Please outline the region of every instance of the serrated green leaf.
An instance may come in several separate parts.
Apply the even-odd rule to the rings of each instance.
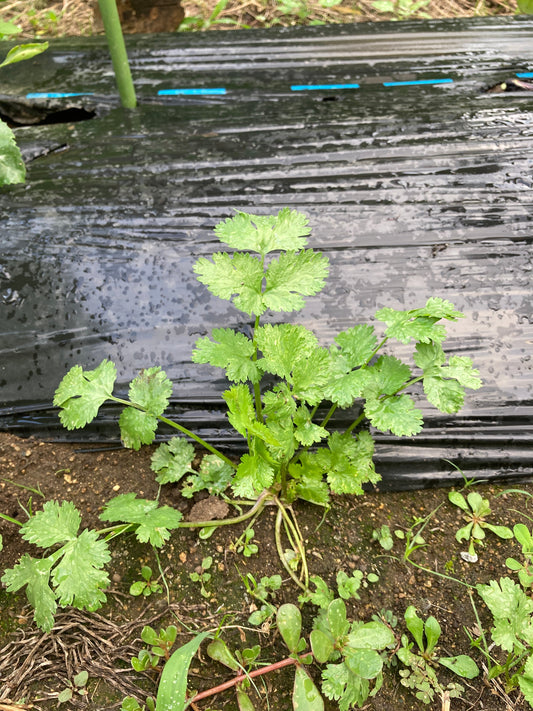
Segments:
[[[533,707],[533,655],[528,657],[528,658],[524,666],[523,672],[518,679],[520,689],[528,703]]]
[[[86,529],[74,540],[70,541],[61,548],[62,556],[52,573],[52,578],[56,591],[61,606],[71,605],[81,609],[96,610],[106,601],[106,597],[102,589],[108,586],[109,578],[106,572],[100,569],[111,560],[106,540],[99,539],[96,531]]]
[[[157,473],[156,480],[159,484],[176,483],[187,473],[195,473],[191,466],[195,453],[194,446],[182,437],[173,437],[168,443],[164,443],[159,446],[151,457],[151,470]]]
[[[397,358],[387,355],[379,357],[374,365],[366,369],[367,384],[367,388],[376,395],[394,395],[410,379],[411,375],[409,367]]]
[[[298,409],[294,417],[294,423],[296,427],[294,435],[298,442],[304,446],[309,446],[320,441],[328,436],[328,431],[324,428],[313,423],[311,419],[311,413],[305,405],[301,405]]]
[[[188,477],[185,485],[182,491],[183,496],[190,498],[195,492],[205,489],[212,495],[218,495],[224,492],[230,484],[235,470],[227,463],[215,455],[205,455],[201,462],[198,473],[192,476]]]
[[[27,584],[26,592],[28,600],[34,609],[34,619],[37,625],[46,632],[50,632],[54,623],[54,618],[57,607],[55,594],[49,586],[50,573],[53,562],[49,557],[38,561],[25,553],[14,568],[6,570],[1,580],[8,592],[15,592]]]
[[[121,439],[124,447],[138,451],[143,444],[149,445],[154,441],[158,423],[157,417],[151,414],[132,407],[126,407],[122,412],[119,418],[119,424],[121,432]]]
[[[447,413],[456,413],[461,409],[464,403],[464,389],[462,385],[455,380],[446,380],[440,377],[429,376],[423,378],[423,385],[424,391],[429,402],[442,412]]]
[[[215,296],[233,302],[236,307],[248,314],[261,315],[267,309],[263,302],[262,285],[264,274],[263,268],[260,258],[247,254],[238,253],[231,255],[224,253],[215,253],[211,261],[205,258],[200,258],[196,263],[193,268],[199,279]]]
[[[24,183],[26,174],[26,168],[19,148],[16,143],[15,136],[13,132],[4,121],[0,120],[0,186]]]
[[[300,455],[300,462],[290,464],[289,469],[289,473],[296,481],[296,487],[297,497],[316,505],[325,506],[329,506],[329,487],[323,479],[323,468],[318,463],[314,455],[305,452]]]
[[[283,253],[269,264],[265,274],[266,286],[263,296],[263,302],[266,307],[276,312],[288,312],[302,309],[305,304],[304,296],[314,295],[322,290],[328,273],[329,260],[320,253],[309,249],[298,253]]]
[[[316,605],[322,609],[326,610],[334,599],[334,595],[325,582],[320,576],[316,575],[310,577],[310,582],[313,583],[316,588],[316,592],[306,592],[305,601],[309,600],[312,604]]]
[[[116,379],[116,369],[113,362],[105,360],[93,371],[84,371],[81,366],[76,365],[64,376],[55,393],[53,404],[61,409],[59,417],[63,425],[70,430],[84,427],[95,418],[101,405],[112,396],[113,387]]]
[[[341,598],[345,600],[352,599],[360,599],[358,592],[361,586],[363,578],[363,573],[359,570],[355,570],[351,576],[349,576],[343,571],[338,571],[336,578],[338,592]]]
[[[403,394],[398,396],[388,397],[380,399],[367,399],[365,406],[365,414],[374,427],[383,432],[389,431],[398,436],[411,436],[420,432],[423,426],[422,412],[416,408],[412,399],[407,395]]]
[[[324,707],[323,700],[313,681],[302,666],[297,666],[295,672],[295,678],[292,701],[293,701],[293,708],[298,711],[323,711]]]
[[[458,655],[453,657],[440,657],[438,661],[442,665],[449,669],[459,676],[463,678],[471,679],[476,678],[479,674],[479,668],[473,659],[466,655]]]
[[[65,501],[60,503],[53,501],[46,501],[42,509],[21,526],[21,534],[24,539],[42,548],[47,548],[56,544],[76,539],[81,520],[81,516],[72,502]]]
[[[452,303],[439,297],[430,297],[425,306],[417,309],[412,310],[408,312],[415,316],[422,317],[427,317],[441,319],[446,319],[451,321],[455,321],[465,316],[461,311],[457,311]]]
[[[139,405],[149,413],[156,416],[161,415],[168,406],[169,400],[172,393],[172,383],[167,377],[165,372],[159,367],[152,367],[143,370],[130,384],[129,389],[129,397],[132,403]]]
[[[310,232],[308,225],[308,220],[303,214],[288,208],[284,208],[275,216],[261,216],[240,212],[234,217],[226,220],[215,227],[215,233],[222,242],[233,248],[255,251],[263,256],[270,252],[279,250],[296,251],[304,247],[307,243],[306,237]]]
[[[307,360],[318,347],[318,341],[316,337],[311,331],[300,325],[286,324],[280,324],[274,325],[268,324],[256,329],[255,334],[256,343],[263,356],[258,363],[262,370],[288,380],[291,376],[294,366],[298,361]]]
[[[446,361],[446,356],[440,344],[432,342],[430,343],[417,343],[413,359],[417,366],[425,372],[428,372],[434,370],[434,373],[439,373],[441,364],[442,366]]]
[[[478,389],[483,385],[478,370],[473,368],[472,360],[470,358],[463,356],[454,356],[456,355],[450,357],[448,367],[444,370],[447,377],[455,378],[461,385],[470,389]]]
[[[417,315],[416,310],[408,311],[397,311],[389,307],[385,307],[376,313],[376,318],[381,321],[385,322],[388,326],[385,332],[389,338],[395,338],[399,341],[406,344],[413,340],[428,343],[432,341],[442,342],[446,336],[446,331],[443,325],[436,323],[438,318],[425,317]]]
[[[178,528],[183,515],[178,511],[168,506],[158,507],[158,502],[144,499],[137,499],[135,492],[116,496],[107,503],[100,517],[102,520],[112,522],[123,522],[137,525],[136,534],[140,542],[149,542],[156,547],[161,547],[170,536],[169,530]]]
[[[197,341],[192,356],[193,363],[207,363],[215,367],[225,368],[227,378],[233,382],[250,382],[255,383],[259,382],[261,374],[256,364],[252,359],[255,349],[253,342],[243,334],[226,328],[213,329],[212,335],[214,342],[207,337],[202,338]]]
[[[255,418],[255,411],[251,394],[247,385],[240,384],[233,386],[222,394],[222,396],[228,407],[228,419],[235,430],[245,437],[247,436],[247,432]]]
[[[533,602],[515,582],[509,578],[501,578],[499,582],[492,579],[488,585],[477,584],[476,589],[493,614],[495,625],[491,630],[493,641],[507,652],[512,652],[516,644],[521,650],[524,646],[519,640],[530,638],[532,633],[532,623],[531,614],[533,610]]]
[[[373,326],[367,325],[358,325],[345,331],[340,332],[334,340],[339,345],[342,356],[346,358],[350,369],[356,368],[364,365],[369,361],[377,347],[377,340]]]
[[[362,396],[369,384],[369,379],[368,372],[366,368],[350,371],[347,361],[343,356],[330,352],[331,356],[328,380],[323,387],[324,399],[328,400],[342,408],[348,408],[354,403],[355,399]]]
[[[303,401],[312,406],[317,405],[323,401],[325,396],[324,392],[329,380],[329,368],[331,360],[328,351],[324,348],[316,348],[307,359],[299,359],[294,363],[292,375],[289,379],[293,386],[293,394],[296,399]]]
[[[350,434],[341,434],[335,431],[328,439],[328,448],[320,448],[314,456],[317,462],[325,473],[332,492],[341,494],[342,493],[359,494],[363,493],[362,485],[367,482],[375,482],[379,480],[379,476],[375,471],[373,461],[374,443],[372,438],[368,432],[362,431],[355,437]]]
[[[254,499],[266,488],[270,487],[274,478],[274,471],[270,465],[258,454],[244,454],[238,467],[231,486],[236,496],[250,499]]]

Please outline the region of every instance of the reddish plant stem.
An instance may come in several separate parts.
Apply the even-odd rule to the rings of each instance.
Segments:
[[[199,693],[190,699],[195,702],[195,703],[200,700],[219,693],[236,685],[242,682],[248,678],[253,678],[290,665],[298,663],[296,659],[289,657],[259,669],[257,669],[247,674],[240,674],[228,681],[217,686]]]

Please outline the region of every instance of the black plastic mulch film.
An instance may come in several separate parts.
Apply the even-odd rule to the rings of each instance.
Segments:
[[[237,309],[213,297],[191,272],[196,259],[220,249],[212,227],[238,210],[272,215],[286,205],[306,213],[312,226],[310,245],[330,257],[331,271],[325,290],[292,318],[312,328],[326,345],[338,331],[369,320],[379,307],[415,308],[434,295],[451,300],[467,317],[448,328],[447,352],[471,356],[485,381],[482,390],[467,392],[466,405],[458,415],[444,416],[419,399],[426,420],[423,432],[413,439],[377,435],[376,465],[388,486],[399,488],[447,482],[454,470],[441,459],[454,460],[468,476],[515,478],[533,473],[533,308],[532,284],[533,186],[533,91],[486,93],[487,88],[519,76],[526,82],[533,69],[533,19],[522,18],[446,21],[127,37],[127,44],[140,105],[136,112],[120,109],[105,42],[100,38],[53,41],[48,51],[30,61],[6,67],[0,79],[0,112],[22,125],[25,117],[76,109],[96,117],[85,121],[26,126],[15,130],[28,166],[27,184],[1,190],[2,240],[0,263],[0,429],[52,439],[103,441],[118,439],[117,412],[109,407],[92,427],[72,433],[62,429],[50,403],[59,380],[74,363],[90,369],[107,357],[117,362],[121,390],[141,368],[160,364],[174,382],[173,410],[181,422],[217,444],[238,448],[218,398],[226,384],[216,369],[190,363],[194,341],[217,326],[248,328]]]

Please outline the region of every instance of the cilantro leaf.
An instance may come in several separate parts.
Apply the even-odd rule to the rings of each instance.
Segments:
[[[479,376],[479,371],[473,368],[472,360],[465,356],[454,356],[456,355],[450,357],[448,366],[446,370],[446,376],[454,378],[462,385],[471,389],[478,389],[482,386],[482,382]]]
[[[284,323],[275,325],[267,324],[256,329],[255,334],[256,343],[263,356],[257,363],[262,370],[288,380],[296,362],[308,359],[318,346],[318,340],[312,332],[303,326]]]
[[[112,397],[113,388],[116,378],[116,369],[114,363],[105,359],[97,368],[91,371],[84,371],[81,366],[77,365],[70,369],[68,373],[64,376],[55,393],[53,404],[61,408],[59,417],[64,427],[70,430],[82,428],[96,417],[99,407],[108,399]]]
[[[316,460],[315,456],[307,452],[300,453],[300,462],[290,464],[289,469],[291,475],[296,481],[296,492],[298,497],[313,504],[327,507],[329,504],[329,487],[323,479],[323,469]]]
[[[6,570],[1,580],[6,586],[7,592],[15,592],[27,584],[26,592],[28,600],[34,609],[34,619],[37,625],[46,632],[51,631],[57,606],[55,594],[49,585],[50,572],[53,562],[50,558],[40,560],[32,558],[26,552],[14,568]]]
[[[158,424],[158,418],[150,413],[144,412],[133,407],[126,407],[122,412],[119,418],[119,424],[121,432],[121,437],[124,447],[138,451],[143,444],[151,444],[154,439]]]
[[[97,610],[106,601],[106,597],[102,589],[109,584],[109,578],[106,572],[100,569],[111,560],[106,540],[98,540],[98,532],[86,529],[74,540],[70,541],[61,548],[62,557],[53,571],[52,578],[56,591],[61,606],[71,605],[81,609]]]
[[[411,311],[410,313],[414,316],[441,319],[446,319],[451,321],[455,321],[465,316],[461,311],[457,311],[452,303],[439,297],[430,297],[425,306]]]
[[[421,431],[423,424],[422,414],[420,410],[416,408],[412,399],[410,396],[404,394],[398,396],[381,398],[377,399],[371,398],[367,399],[365,406],[365,414],[374,427],[383,432],[389,431],[398,436],[411,436],[416,434]]]
[[[327,437],[329,433],[326,429],[312,422],[310,412],[307,407],[301,405],[295,414],[294,421],[296,428],[294,435],[298,442],[304,446],[309,446]]]
[[[132,403],[140,406],[151,414],[157,416],[162,414],[168,406],[169,400],[172,393],[172,383],[167,377],[165,372],[159,367],[152,367],[147,369],[143,369],[139,375],[130,383],[129,392],[129,397]]]
[[[341,407],[346,408],[351,406],[356,398],[361,397],[367,388],[369,380],[367,369],[363,367],[356,370],[350,370],[350,364],[348,360],[345,356],[341,355],[340,351],[330,350],[330,358],[329,377],[327,382],[324,387],[324,398]]]
[[[328,350],[319,347],[316,336],[302,325],[284,324],[272,325],[268,324],[256,329],[255,337],[257,345],[263,357],[258,360],[258,365],[262,370],[283,378],[293,385],[294,390],[292,394],[296,397],[312,405],[316,404],[324,398],[324,389],[329,379],[330,357]]]
[[[182,437],[174,437],[167,443],[161,444],[154,453],[151,458],[151,470],[157,473],[156,480],[159,484],[176,483],[187,473],[194,473],[191,464],[195,453],[194,446]]]
[[[81,516],[72,502],[63,501],[61,504],[55,501],[46,501],[41,512],[39,511],[21,526],[21,534],[24,539],[43,548],[47,548],[59,543],[76,539],[81,520]]]
[[[256,364],[252,359],[255,349],[253,342],[243,334],[226,328],[219,328],[212,331],[213,342],[209,337],[203,337],[197,341],[192,356],[193,363],[207,363],[213,366],[224,368],[228,379],[234,382],[250,382],[255,383],[259,382],[261,375]]]
[[[367,377],[367,388],[377,395],[385,394],[388,395],[393,395],[404,386],[411,376],[410,368],[397,358],[387,355],[383,355],[377,360],[375,364],[366,369]]]
[[[365,365],[371,358],[377,347],[377,339],[374,332],[374,328],[369,325],[358,325],[338,334],[334,341],[340,346],[340,352],[346,359],[350,369],[356,368]]]
[[[531,641],[532,627],[533,602],[515,582],[509,578],[501,578],[500,581],[491,580],[488,585],[478,584],[476,589],[494,616],[495,625],[491,630],[493,641],[508,653],[516,649],[521,650],[525,647],[519,639]]]
[[[315,453],[316,460],[326,473],[328,482],[332,492],[342,494],[363,494],[362,483],[378,481],[379,477],[375,471],[372,458],[374,450],[374,441],[368,432],[362,431],[355,437],[349,433],[343,434],[336,432],[332,433],[328,440],[328,448],[321,448]]]
[[[402,343],[406,344],[413,340],[420,341],[426,343],[433,341],[440,342],[444,340],[446,336],[446,331],[443,325],[437,323],[438,319],[434,318],[413,316],[412,311],[397,311],[389,307],[385,307],[376,313],[376,318],[386,323],[388,327],[385,332],[386,336],[390,338],[395,338]]]
[[[224,392],[222,396],[228,407],[228,419],[235,430],[245,437],[247,436],[247,432],[252,422],[255,418],[255,411],[251,394],[248,386],[242,384],[233,386]]]
[[[218,495],[224,492],[230,484],[233,478],[234,470],[231,466],[215,455],[205,455],[201,462],[198,473],[188,477],[182,490],[182,495],[187,498],[192,497],[195,492],[205,489],[212,495]]]
[[[288,208],[284,208],[275,216],[260,216],[240,212],[234,217],[226,220],[216,226],[215,233],[222,242],[233,248],[255,251],[264,256],[269,252],[279,250],[295,251],[304,247],[307,243],[306,237],[310,232],[307,218],[303,214]]]
[[[193,268],[199,279],[214,295],[226,300],[233,301],[236,308],[248,314],[260,315],[266,310],[262,295],[263,267],[260,259],[249,254],[237,253],[232,256],[226,253],[215,253],[211,261],[205,258],[200,258],[196,263]]]
[[[273,260],[269,265],[266,271],[266,287],[262,297],[264,305],[274,311],[288,312],[302,309],[305,304],[304,296],[314,295],[323,289],[328,270],[329,260],[320,253],[308,250],[297,253],[282,253],[277,260]]]
[[[454,413],[459,411],[463,407],[465,394],[462,385],[455,380],[447,380],[437,376],[428,376],[423,379],[424,391],[429,402],[442,412],[447,413]]]
[[[137,499],[135,492],[116,496],[107,503],[100,517],[102,521],[121,522],[137,525],[136,534],[140,542],[149,542],[156,547],[161,547],[170,536],[169,530],[178,528],[183,515],[180,512],[168,506],[158,507],[158,502],[144,499]]]
[[[440,368],[446,361],[446,356],[440,344],[432,342],[430,343],[417,343],[413,358],[416,365],[424,371],[424,374],[439,374]]]
[[[259,454],[243,454],[232,483],[232,488],[236,496],[245,498],[254,499],[266,488],[272,484],[274,477],[274,469]]]

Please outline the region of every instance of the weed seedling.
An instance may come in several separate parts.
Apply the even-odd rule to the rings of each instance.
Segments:
[[[529,589],[533,584],[533,536],[525,524],[516,524],[513,528],[514,538],[520,543],[522,548],[523,562],[520,562],[511,557],[506,559],[506,565],[515,572],[517,572],[520,583],[525,589]]]
[[[84,697],[88,694],[86,687],[88,681],[89,675],[87,671],[82,671],[73,677],[72,682],[68,680],[68,686],[61,692],[59,694],[57,698],[58,705],[72,700],[77,695]]]
[[[171,650],[174,645],[177,634],[177,629],[173,624],[164,629],[160,629],[159,634],[150,626],[145,626],[141,633],[141,640],[150,647],[141,650],[138,657],[133,657],[131,661],[132,667],[137,671],[143,671],[150,668],[155,668],[169,659]]]
[[[211,593],[206,589],[205,584],[209,582],[211,578],[211,574],[207,571],[212,567],[213,560],[211,556],[207,556],[202,559],[201,565],[195,572],[188,574],[191,581],[200,583],[200,593],[205,598],[211,598]]]
[[[460,684],[450,683],[444,688],[439,681],[435,669],[439,664],[451,670],[459,676],[469,679],[475,678],[479,674],[479,670],[475,662],[465,654],[452,657],[439,657],[437,653],[437,646],[441,633],[441,628],[435,617],[431,616],[424,622],[417,614],[414,606],[409,606],[405,613],[406,626],[414,639],[418,649],[414,649],[414,642],[410,641],[407,635],[402,635],[401,646],[397,652],[397,656],[406,668],[400,671],[402,685],[415,691],[416,698],[427,704],[432,702],[436,692],[441,699],[461,696],[464,690]]]
[[[457,506],[465,512],[463,519],[468,523],[456,532],[455,537],[458,542],[466,541],[469,545],[467,555],[461,554],[468,562],[476,562],[478,558],[475,548],[476,545],[483,545],[486,535],[486,531],[490,531],[502,539],[513,539],[513,532],[506,526],[494,525],[487,522],[486,518],[492,514],[488,499],[484,499],[478,492],[470,492],[466,498],[458,491],[450,491],[448,497],[451,503]]]
[[[372,540],[377,541],[382,548],[386,551],[390,551],[393,547],[394,543],[391,533],[390,527],[386,525],[382,525],[379,529],[374,529],[372,533]]]
[[[130,587],[129,592],[133,596],[138,596],[142,595],[147,597],[155,593],[162,593],[164,588],[156,581],[152,579],[152,569],[148,566],[143,566],[141,570],[141,575],[143,580],[134,582]]]

